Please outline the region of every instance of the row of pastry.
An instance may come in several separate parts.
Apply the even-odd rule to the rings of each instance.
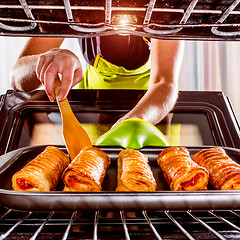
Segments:
[[[63,191],[102,191],[102,183],[106,174],[107,169],[110,165],[111,161],[108,155],[103,151],[96,147],[85,147],[71,163],[65,152],[54,146],[48,146],[45,150],[34,159],[28,163],[19,171],[14,174],[12,178],[12,186],[14,190],[21,191],[54,191],[60,180],[62,179],[65,187]],[[160,152],[157,158],[157,162],[162,171],[166,181],[172,191],[187,191],[206,190],[209,184],[214,188],[220,190],[240,190],[240,166],[227,155],[223,148],[217,147],[203,150],[198,152],[191,158],[188,150],[183,147],[169,147]],[[129,149],[121,151],[118,156],[117,169],[117,184],[116,191],[157,191],[157,185],[146,155],[137,150]]]

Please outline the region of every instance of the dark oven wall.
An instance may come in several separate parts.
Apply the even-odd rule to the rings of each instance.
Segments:
[[[222,92],[180,92],[177,102],[174,108],[163,121],[160,122],[157,126],[168,139],[170,145],[195,146],[207,146],[214,145],[240,148],[239,133],[239,125],[229,100]],[[50,102],[43,90],[39,90],[32,93],[22,93],[9,90],[6,94],[1,97],[0,126],[0,139],[1,143],[0,150],[1,155],[7,152],[23,147],[37,145],[64,145],[62,134],[61,116],[56,102]],[[79,90],[73,89],[70,93],[68,98],[72,108],[76,116],[89,135],[93,144],[99,136],[106,132],[115,122],[135,105],[145,92],[140,90]]]

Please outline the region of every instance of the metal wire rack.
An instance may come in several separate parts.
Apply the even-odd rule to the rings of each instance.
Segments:
[[[188,0],[181,1],[175,0],[162,1],[152,0],[125,1],[109,0],[94,1],[80,0],[43,0],[37,3],[32,0],[2,0],[0,6],[0,35],[38,36],[84,37],[118,34],[131,34],[148,37],[159,38],[223,40],[239,40],[240,30],[240,8],[239,4],[240,0],[229,1],[223,0],[218,1]]]
[[[217,239],[239,239],[240,235],[240,214],[239,210],[225,211],[197,211],[175,212],[170,211],[148,212],[144,211],[140,212],[99,212],[80,212],[76,211],[72,212],[19,212],[12,210],[4,210],[0,217],[1,226],[0,239],[4,239],[8,238],[13,239],[47,239],[50,235],[52,239],[91,239],[95,240],[100,239],[163,239]]]

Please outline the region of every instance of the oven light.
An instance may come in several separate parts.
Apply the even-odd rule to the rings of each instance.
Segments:
[[[121,15],[123,16],[119,18],[119,24],[122,25],[126,25],[130,23],[131,23],[130,19],[128,15]]]
[[[126,15],[121,14],[117,15],[114,15],[112,18],[112,22],[114,26],[114,29],[118,30],[121,29],[131,30],[135,30],[135,27],[133,27],[137,22],[137,17],[132,15]]]

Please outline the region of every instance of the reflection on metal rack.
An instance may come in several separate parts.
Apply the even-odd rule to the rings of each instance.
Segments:
[[[112,1],[110,0],[106,0],[105,10],[105,25],[103,25],[103,23],[98,24],[94,24],[95,27],[93,29],[92,25],[88,24],[87,27],[82,27],[74,25],[71,24],[70,27],[76,31],[85,32],[90,32],[88,33],[95,32],[100,32],[108,30],[109,28],[106,24],[110,24],[111,20],[111,9]],[[63,0],[64,2],[65,9],[69,24],[70,23],[74,23],[73,15],[72,12],[71,7],[70,0]]]
[[[116,212],[107,213],[105,212],[86,213],[77,211],[71,212],[19,212],[12,210],[8,210],[0,215],[0,220],[2,223],[0,239],[10,238],[13,239],[24,238],[33,240],[38,238],[45,239],[51,234],[52,238],[57,237],[63,239],[108,239],[108,235],[117,239],[150,239],[154,237],[159,240],[164,238],[167,234],[168,239],[219,239],[223,240],[230,239],[239,239],[240,234],[239,221],[239,211],[207,211],[203,212],[195,211],[178,212],[170,211],[148,212],[144,211],[137,213],[133,213],[120,211],[120,215]],[[108,214],[114,215],[114,217],[109,217]]]
[[[187,21],[196,5],[198,1],[199,0],[192,0],[192,1],[187,9],[184,14],[179,24],[183,25],[181,26],[171,30],[154,30],[149,28],[150,19],[153,9],[154,5],[153,7],[149,7],[148,8],[144,22],[144,25],[148,26],[143,28],[145,31],[150,33],[163,35],[164,34],[171,34],[176,33],[182,30],[184,25]],[[153,28],[154,26],[156,24],[153,24]],[[150,4],[148,5],[150,6]]]
[[[0,28],[7,30],[14,31],[28,31],[33,29],[36,28],[37,24],[35,21],[34,16],[33,16],[30,8],[25,0],[19,0],[20,3],[26,15],[30,21],[30,25],[26,26],[13,26],[7,25],[3,23],[0,22]]]
[[[227,17],[228,17],[238,4],[239,4],[240,0],[235,0],[223,14],[217,22],[218,23],[223,23]],[[240,35],[240,31],[232,32],[226,32],[218,30],[216,29],[219,27],[212,27],[212,32],[217,35],[220,36],[236,36]]]
[[[44,36],[83,37],[107,35],[122,33],[134,34],[134,35],[158,38],[178,38],[191,39],[196,38],[200,39],[233,40],[239,40],[240,31],[235,29],[240,27],[240,9],[239,4],[240,0],[236,0],[231,3],[227,1],[216,2],[212,0],[205,2],[197,0],[190,0],[186,2],[171,0],[168,2],[154,0],[144,1],[117,1],[107,0],[98,2],[82,0],[77,0],[73,1],[67,0],[52,0],[49,2],[44,0],[38,5],[29,0],[30,4],[25,0],[2,0],[0,6],[0,34],[5,35]],[[122,16],[124,19],[124,24],[113,20]],[[223,31],[218,29],[223,27]],[[27,26],[22,24],[28,24]]]

